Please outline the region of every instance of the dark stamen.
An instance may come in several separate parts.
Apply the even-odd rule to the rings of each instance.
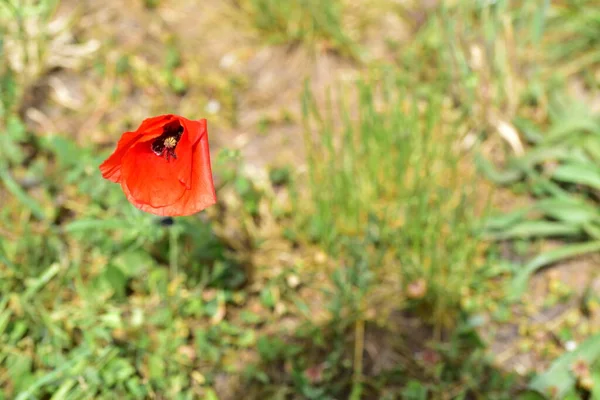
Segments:
[[[177,159],[175,151],[177,145],[182,135],[184,129],[179,123],[178,121],[172,121],[175,123],[171,123],[164,126],[162,134],[152,141],[151,148],[154,153],[158,156],[166,156],[167,162],[172,158]]]
[[[162,156],[164,151],[165,147],[163,143],[163,140],[160,140],[160,137],[159,137],[152,142],[151,147],[154,153],[159,156]]]

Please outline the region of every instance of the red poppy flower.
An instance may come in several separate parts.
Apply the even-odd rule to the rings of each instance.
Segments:
[[[127,198],[135,207],[150,213],[163,216],[182,216],[196,213],[216,203],[216,196],[213,181],[210,160],[207,126],[206,120],[193,121],[176,115],[163,115],[144,120],[136,131],[124,133],[118,143],[116,150],[99,167],[104,178],[120,184]]]

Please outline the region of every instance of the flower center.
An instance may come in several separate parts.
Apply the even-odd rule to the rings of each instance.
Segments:
[[[177,145],[177,141],[176,137],[173,136],[169,136],[171,137],[166,138],[163,143],[165,147],[169,149],[173,148]]]
[[[169,162],[171,157],[175,159],[177,158],[175,150],[183,132],[183,128],[177,120],[164,126],[162,134],[152,141],[151,148],[154,153],[158,156],[161,157],[165,156]]]

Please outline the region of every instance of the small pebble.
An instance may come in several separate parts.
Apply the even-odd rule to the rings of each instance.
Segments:
[[[575,342],[576,341],[570,340],[565,343],[565,346],[564,346],[567,351],[574,351],[577,347],[577,343]]]
[[[205,109],[206,112],[210,114],[216,114],[220,111],[221,107],[220,103],[216,100],[210,100],[206,106]]]

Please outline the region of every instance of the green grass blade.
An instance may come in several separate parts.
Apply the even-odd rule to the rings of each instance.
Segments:
[[[600,170],[595,165],[589,164],[588,165],[571,163],[569,164],[561,165],[554,171],[553,178],[556,180],[563,182],[578,184],[589,186],[600,191]]]
[[[540,200],[534,205],[534,209],[540,211],[546,216],[550,217],[569,224],[580,225],[593,222],[598,220],[600,216],[600,212],[597,208],[590,205],[573,197],[563,199],[551,198]]]
[[[5,164],[0,167],[0,179],[3,183],[8,191],[12,194],[26,207],[33,213],[35,217],[41,220],[45,219],[45,215],[44,211],[40,205],[22,189],[18,183],[14,180],[7,170]]]
[[[539,220],[521,222],[501,232],[490,234],[491,237],[497,240],[520,238],[547,237],[575,236],[581,233],[581,229],[579,227],[558,222]]]
[[[34,295],[53,278],[58,274],[61,268],[60,264],[54,263],[38,278],[33,281],[25,292],[23,296],[24,300],[26,301]]]
[[[34,398],[34,394],[36,390],[46,385],[59,379],[63,376],[63,373],[71,368],[83,359],[90,355],[91,351],[87,350],[75,358],[65,363],[61,366],[53,371],[46,374],[39,378],[25,391],[20,393],[16,396],[15,400],[27,400],[31,398]]]
[[[495,168],[491,162],[482,155],[478,154],[475,159],[476,165],[481,173],[487,178],[496,184],[501,185],[505,185],[513,183],[523,178],[523,171],[516,169],[511,169],[504,171],[499,171]]]
[[[527,283],[531,275],[541,268],[562,260],[591,253],[600,251],[600,241],[596,241],[588,243],[568,245],[540,254],[524,266],[515,276],[510,283],[508,290],[508,297],[510,301],[517,301],[527,289]]]
[[[64,227],[64,231],[71,233],[78,232],[83,232],[91,230],[109,230],[129,227],[130,225],[128,222],[122,219],[115,219],[106,219],[102,220],[98,219],[89,219],[77,220],[69,223]]]
[[[0,236],[0,263],[2,263],[9,267],[14,269],[15,266],[14,265],[8,258],[8,257],[4,248],[3,240]]]

